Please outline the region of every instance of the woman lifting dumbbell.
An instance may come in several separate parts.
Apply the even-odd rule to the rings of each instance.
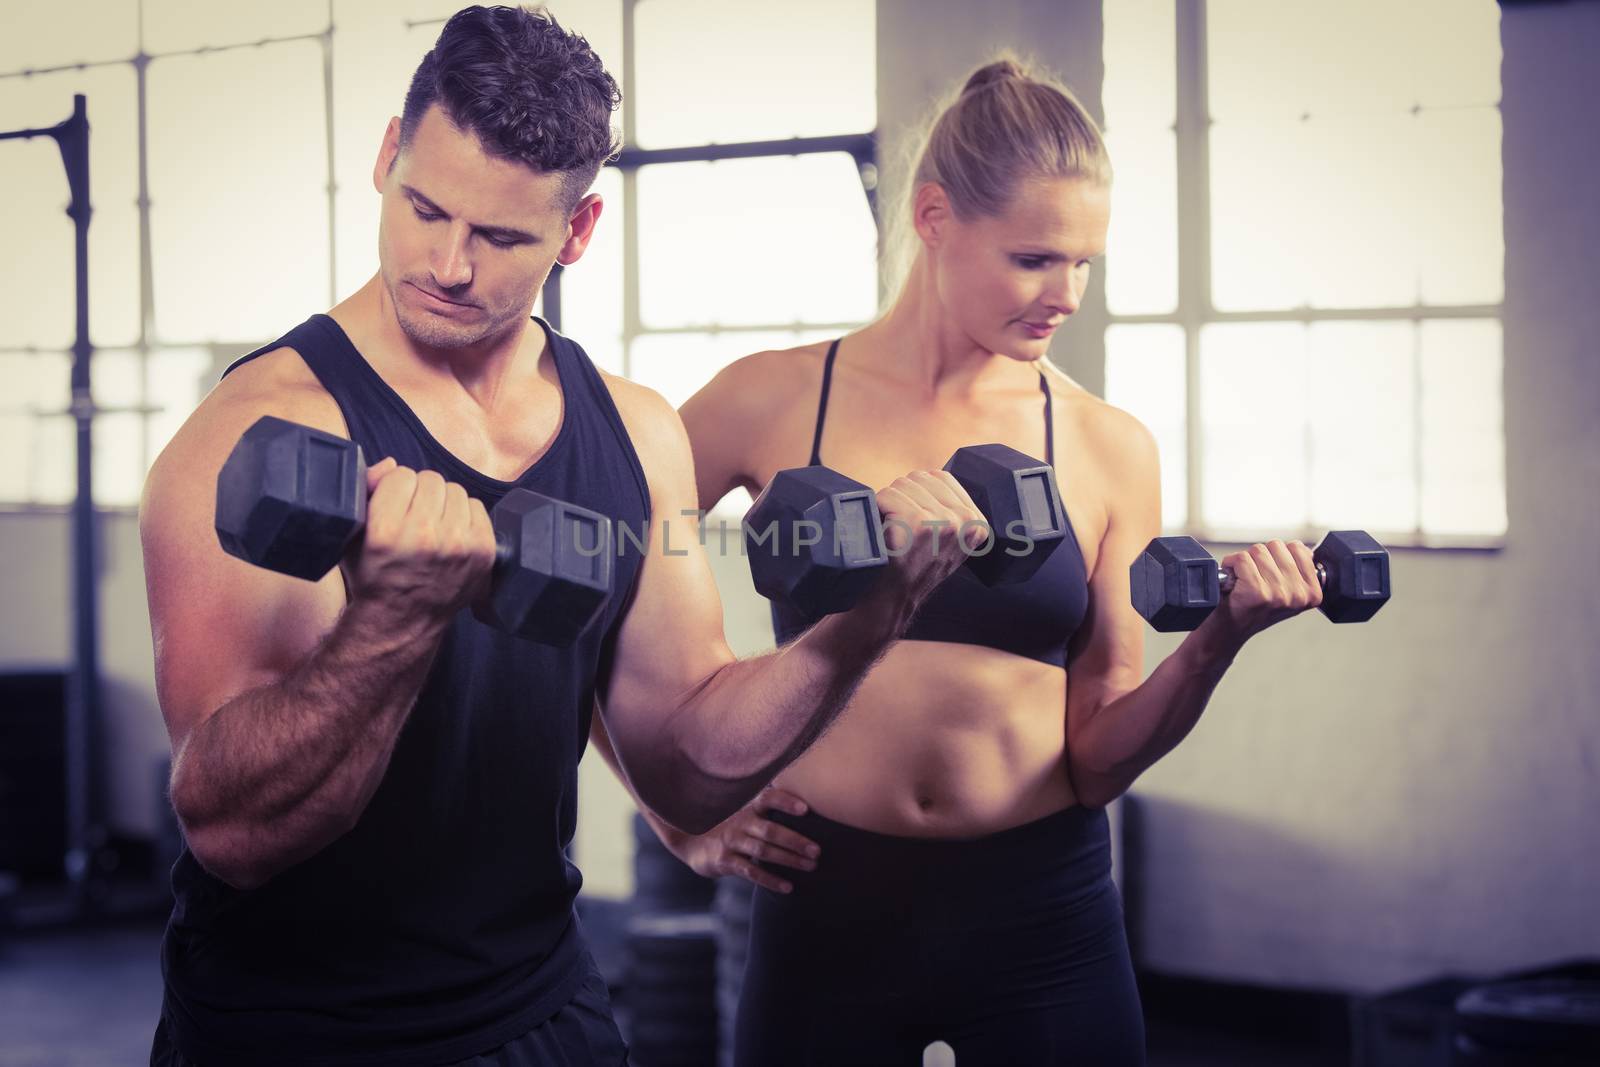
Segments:
[[[932,125],[908,197],[916,251],[898,298],[877,321],[834,342],[753,355],[730,365],[684,406],[703,508],[740,486],[755,491],[806,458],[867,485],[886,485],[900,470],[932,468],[961,447],[994,441],[1054,467],[1063,534],[1032,572],[991,583],[967,566],[946,579],[864,681],[845,715],[755,803],[707,834],[691,838],[656,823],[669,848],[705,875],[739,874],[757,884],[735,1059],[740,1065],[914,1063],[931,1040],[948,1041],[962,1065],[1144,1062],[1143,1023],[1111,866],[1105,806],[1192,730],[1222,674],[1251,635],[1322,602],[1316,565],[1304,544],[1276,541],[1227,556],[1232,591],[1143,682],[1143,620],[1130,603],[1130,567],[1159,531],[1159,482],[1154,439],[1135,419],[1092,396],[1045,359],[1051,335],[1078,307],[1107,235],[1111,168],[1099,130],[1068,90],[1005,59],[977,70]],[[815,622],[817,608],[778,597],[773,610],[780,644]]]

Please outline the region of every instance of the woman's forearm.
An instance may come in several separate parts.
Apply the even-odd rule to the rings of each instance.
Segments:
[[[1091,807],[1103,806],[1124,793],[1141,774],[1179,744],[1198,722],[1215,688],[1239,650],[1240,641],[1204,623],[1163,660],[1141,685],[1094,709],[1079,722],[1069,721],[1067,753],[1069,773],[1080,802]]]

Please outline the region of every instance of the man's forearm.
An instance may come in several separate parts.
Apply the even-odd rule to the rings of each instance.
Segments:
[[[1091,807],[1103,806],[1124,793],[1141,774],[1179,744],[1197,724],[1216,686],[1239,650],[1236,642],[1219,638],[1203,624],[1163,661],[1140,686],[1101,706],[1069,730],[1067,753],[1069,772],[1080,802]]]
[[[222,879],[248,889],[320,850],[350,829],[370,800],[386,770],[396,740],[426,676],[439,636],[438,628],[399,630],[373,612],[354,602],[316,650],[278,682],[240,694],[207,718],[186,740],[174,764],[172,798],[196,857]]]
[[[649,779],[634,782],[641,800],[674,826],[693,834],[703,833],[736,812],[819,737],[843,711],[865,675],[903,631],[910,618],[910,602],[904,595],[869,595],[851,611],[825,617],[794,642],[772,653],[726,665],[680,701],[666,721],[668,758],[647,760]]]

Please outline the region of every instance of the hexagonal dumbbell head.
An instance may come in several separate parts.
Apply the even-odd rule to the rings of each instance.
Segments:
[[[771,600],[784,602],[812,618],[849,609],[869,587],[887,560],[875,492],[866,486],[820,465],[778,471],[743,519],[745,545],[756,590]]]
[[[555,646],[570,645],[595,619],[611,593],[613,544],[610,518],[595,512],[521,488],[508,492],[489,514],[497,542],[497,561],[489,591],[473,605],[473,614],[482,622],[524,638]]]
[[[1131,599],[1137,611],[1159,632],[1192,631],[1217,607],[1220,595],[1218,562],[1197,541],[1187,536],[1173,536],[1154,539],[1130,567]]]
[[[314,581],[332,570],[363,526],[367,501],[366,466],[360,448],[349,440],[272,416],[263,416],[245,432],[223,465],[218,479],[215,526],[222,547],[230,554],[263,568]]]
[[[1024,581],[1035,573],[1063,541],[1067,530],[1065,515],[1052,467],[1000,443],[959,448],[943,469],[953,474],[977,506],[993,532],[989,541],[969,557],[966,565],[988,586]]]
[[[1326,535],[1313,552],[1314,561],[1322,567],[1325,575],[1321,610],[1332,621],[1338,623],[1362,622],[1371,618],[1391,597],[1389,557],[1387,551],[1364,531],[1332,531]]]

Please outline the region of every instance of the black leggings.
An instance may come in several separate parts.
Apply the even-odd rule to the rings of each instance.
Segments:
[[[795,886],[791,895],[756,890],[752,911],[748,960],[738,1015],[735,1063],[740,1067],[921,1066],[924,1047],[939,1039],[954,1047],[957,1067],[1121,1066],[1145,1063],[1143,1019],[1127,946],[1120,898],[1110,878],[1109,832],[1104,811],[1074,807],[1024,825],[976,839],[919,839],[871,833],[811,813],[800,818],[773,811],[771,817],[820,843],[821,853],[816,873],[773,868]]]

